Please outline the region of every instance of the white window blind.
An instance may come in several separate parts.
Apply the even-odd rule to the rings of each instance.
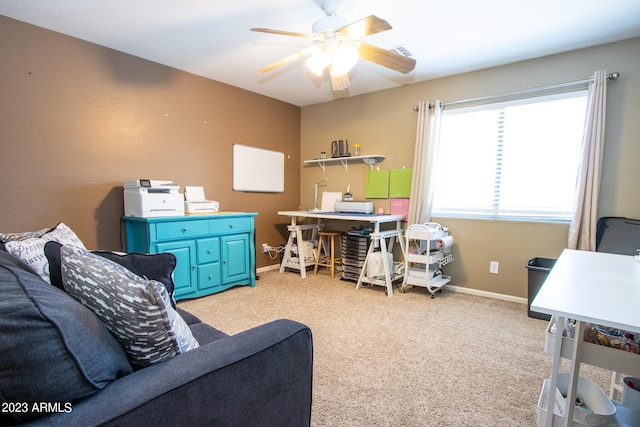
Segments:
[[[508,219],[547,220],[570,220],[574,209],[574,196],[586,110],[587,90],[449,110],[443,112],[432,216],[463,216]]]

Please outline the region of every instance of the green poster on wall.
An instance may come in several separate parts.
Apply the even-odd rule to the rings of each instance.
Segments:
[[[408,198],[410,197],[412,178],[412,168],[404,168],[400,169],[392,169],[390,173],[389,192],[389,198]]]
[[[389,197],[389,170],[373,170],[366,172],[365,197],[369,199],[384,199]]]

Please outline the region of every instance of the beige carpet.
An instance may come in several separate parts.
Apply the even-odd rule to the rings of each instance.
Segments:
[[[397,290],[392,298],[386,296],[382,287],[368,287],[355,290],[355,283],[333,279],[322,273],[302,280],[297,273],[271,271],[260,275],[256,288],[238,287],[204,298],[179,302],[179,306],[200,317],[203,321],[231,334],[280,318],[290,318],[308,325],[314,333],[314,365],[312,426],[535,426],[537,404],[543,380],[551,374],[551,356],[544,353],[546,321],[526,317],[526,305],[446,291],[431,299],[425,288],[413,288],[404,293]],[[583,365],[581,373],[599,384],[607,391],[611,372]]]

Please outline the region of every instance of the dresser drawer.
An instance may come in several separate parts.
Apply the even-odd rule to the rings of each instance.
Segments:
[[[209,220],[197,220],[195,221],[186,221],[159,223],[156,224],[156,235],[158,240],[165,240],[180,239],[206,235],[209,235]]]
[[[198,265],[199,264],[218,262],[220,259],[220,241],[218,237],[213,238],[198,239],[196,242],[197,254]]]
[[[252,220],[251,218],[244,218],[237,217],[233,218],[221,218],[217,220],[211,222],[211,234],[223,234],[241,232],[247,232],[251,230]]]
[[[221,286],[221,275],[220,268],[219,264],[206,264],[198,267],[198,290],[205,290],[210,289]]]

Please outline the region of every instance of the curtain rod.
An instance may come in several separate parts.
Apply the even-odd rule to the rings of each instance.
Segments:
[[[444,102],[442,106],[449,106],[495,99],[506,97],[537,92],[574,86],[582,84],[586,84],[594,81],[594,78],[587,79],[550,85],[526,89],[492,95],[461,100],[456,101]],[[619,78],[620,74],[621,73],[615,72],[606,75],[606,80],[615,80]],[[413,106],[414,111],[419,111],[419,106],[417,105]],[[432,108],[433,104],[429,103],[429,108]]]

